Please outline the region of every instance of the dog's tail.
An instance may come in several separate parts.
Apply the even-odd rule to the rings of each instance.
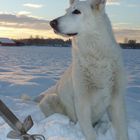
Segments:
[[[43,92],[38,96],[33,99],[34,102],[38,103],[47,95],[54,93],[56,93],[57,84],[51,87],[45,91]]]

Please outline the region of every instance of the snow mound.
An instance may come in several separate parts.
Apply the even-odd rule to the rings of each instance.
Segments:
[[[74,124],[74,123],[70,121],[68,117],[60,114],[56,114],[49,116],[51,117],[45,118],[44,116],[40,110],[36,103],[30,101],[26,101],[9,97],[0,97],[16,115],[23,121],[26,116],[31,115],[33,119],[34,123],[34,125],[32,129],[31,129],[29,133],[34,134],[40,134],[44,135],[47,140],[85,140],[84,136],[81,131],[79,124]],[[139,140],[140,136],[140,122],[135,120],[129,120],[129,125],[128,129],[129,135],[130,140]],[[110,125],[110,126],[106,133],[104,134],[103,134],[99,131],[101,130],[97,131],[97,140],[115,140],[114,131],[112,125]],[[2,120],[4,119],[0,118],[0,140],[8,140],[6,137],[7,133],[12,129]]]

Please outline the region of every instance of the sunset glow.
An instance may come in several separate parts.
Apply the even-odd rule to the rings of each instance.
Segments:
[[[38,37],[49,38],[64,38],[58,35],[54,34],[53,30],[48,30],[44,31],[42,30],[28,29],[22,28],[24,29],[18,29],[7,27],[9,28],[5,27],[0,27],[0,36],[2,37],[6,37],[16,39],[30,38],[31,36],[33,37],[40,36]]]

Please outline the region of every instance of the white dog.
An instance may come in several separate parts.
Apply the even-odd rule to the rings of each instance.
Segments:
[[[40,107],[47,117],[48,116],[56,112],[58,113],[62,113],[69,116],[73,122],[78,121],[85,136],[87,140],[96,140],[96,133],[92,126],[102,119],[104,114],[109,114],[111,120],[114,127],[116,131],[116,140],[128,140],[127,127],[125,111],[124,100],[124,94],[125,82],[124,73],[120,49],[119,45],[115,41],[110,22],[105,12],[105,8],[106,0],[88,0],[86,1],[70,0],[70,8],[67,9],[67,13],[63,16],[56,19],[50,22],[51,25],[55,32],[63,35],[72,36],[72,63],[62,77],[55,87],[50,90],[51,94],[46,94],[40,103]]]

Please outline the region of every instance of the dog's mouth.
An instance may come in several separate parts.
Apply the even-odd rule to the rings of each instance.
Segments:
[[[60,35],[72,37],[73,36],[75,36],[79,33],[63,33],[61,32],[57,29],[53,29],[55,33]]]
[[[75,36],[79,33],[70,33],[68,34],[65,35],[71,36]]]

